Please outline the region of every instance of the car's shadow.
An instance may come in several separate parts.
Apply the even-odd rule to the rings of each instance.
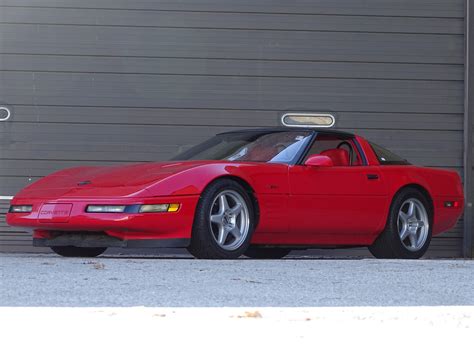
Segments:
[[[258,260],[262,261],[267,260],[358,260],[370,258],[373,258],[366,249],[356,248],[358,249],[341,249],[337,250],[327,249],[315,249],[300,251],[294,251],[289,255],[281,259],[254,259],[243,256],[238,259],[240,261],[253,261]],[[168,260],[170,259],[197,260],[184,249],[160,249],[156,248],[150,249],[128,249],[110,248],[106,253],[100,256],[100,258],[109,259],[163,259]]]

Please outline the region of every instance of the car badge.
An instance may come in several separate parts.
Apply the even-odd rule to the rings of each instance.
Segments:
[[[77,183],[78,186],[81,186],[91,184],[91,181],[87,180],[86,181],[82,181]]]

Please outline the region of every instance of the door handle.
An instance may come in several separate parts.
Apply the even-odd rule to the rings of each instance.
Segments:
[[[370,180],[375,180],[379,179],[379,175],[377,174],[367,174],[367,178]]]

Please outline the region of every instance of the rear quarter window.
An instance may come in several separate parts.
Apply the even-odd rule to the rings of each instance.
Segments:
[[[378,160],[381,165],[410,165],[410,164],[407,160],[402,158],[394,153],[384,148],[373,143],[370,143],[371,146],[373,150],[376,155]]]

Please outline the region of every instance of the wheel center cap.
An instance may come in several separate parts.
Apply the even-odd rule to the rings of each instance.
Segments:
[[[223,217],[223,223],[228,227],[233,227],[234,225],[234,219],[235,219],[233,215],[229,213],[225,213]]]
[[[408,220],[408,227],[411,228],[415,228],[419,226],[419,221],[415,219],[412,219]]]

